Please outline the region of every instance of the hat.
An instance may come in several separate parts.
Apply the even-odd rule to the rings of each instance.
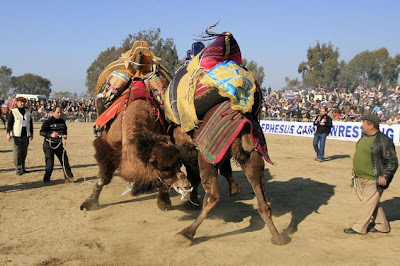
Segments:
[[[17,97],[16,100],[17,101],[19,101],[26,102],[26,98],[19,96],[21,97]]]
[[[371,114],[367,114],[369,115],[365,115],[361,117],[362,120],[366,120],[372,122],[374,124],[379,124],[381,122],[379,117],[377,115]]]

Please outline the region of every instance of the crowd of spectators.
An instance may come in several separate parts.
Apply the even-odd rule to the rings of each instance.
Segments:
[[[95,107],[94,100],[89,99],[89,100],[82,99],[78,100],[77,99],[61,98],[63,99],[34,100],[27,100],[27,107],[31,110],[34,123],[35,122],[40,122],[46,119],[51,116],[51,113],[55,105],[61,106],[64,117],[65,120],[69,122],[93,122],[97,117],[96,109]],[[7,103],[9,108],[13,108],[13,103],[14,99],[9,100],[5,102]]]
[[[335,89],[330,93],[324,88],[320,88],[307,90],[303,89],[287,89],[274,92],[269,90],[264,94],[263,111],[263,119],[288,121],[311,122],[318,115],[321,107],[326,107],[328,110],[328,115],[334,120],[356,122],[361,121],[361,117],[366,114],[377,114],[383,123],[392,124],[396,124],[400,123],[400,86],[387,88],[382,85],[377,87],[357,86],[354,90],[344,89]]]
[[[313,121],[315,117],[319,115],[319,110],[325,106],[328,110],[328,115],[334,120],[356,122],[361,121],[361,117],[366,114],[377,114],[383,123],[392,124],[400,124],[400,86],[387,88],[382,85],[375,87],[359,86],[352,90],[348,89],[335,89],[332,91],[328,91],[324,88],[311,89],[307,90],[303,89],[286,89],[277,91],[273,91],[269,88],[265,93],[262,109],[263,113],[263,119],[274,120],[289,121],[308,122]],[[62,107],[65,120],[69,122],[93,122],[97,116],[94,100],[77,99],[62,98],[37,101],[28,100],[28,105],[32,112],[33,116],[34,122],[40,122],[48,118],[54,106],[58,105]]]

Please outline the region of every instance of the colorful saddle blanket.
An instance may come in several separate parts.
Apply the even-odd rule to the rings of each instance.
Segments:
[[[221,161],[233,142],[246,124],[248,124],[251,128],[252,138],[255,149],[259,152],[267,162],[274,164],[269,157],[265,138],[259,123],[249,114],[243,115],[236,111],[233,111],[231,107],[230,101],[225,101],[212,108],[206,115],[204,120],[199,129],[195,134],[193,139],[203,157],[207,162],[215,164]]]
[[[133,101],[137,99],[141,99],[150,100],[152,99],[148,92],[145,84],[141,81],[133,81],[129,87],[122,94],[118,99],[96,119],[95,123],[97,127],[102,128],[110,121],[113,119],[122,111]]]
[[[188,65],[180,68],[167,89],[165,96],[165,107],[166,117],[171,121],[181,126],[182,130],[185,132],[191,131],[200,124],[200,120],[206,111],[228,98],[231,102],[232,109],[245,113],[251,112],[254,104],[254,95],[257,89],[253,76],[234,61],[226,61],[219,64],[207,71],[200,67],[200,58],[197,56],[192,59]]]
[[[251,73],[247,71],[234,61],[225,61],[218,64],[208,71],[202,80],[203,84],[209,87],[214,87],[218,89],[221,96],[230,98],[233,110],[237,110],[246,113],[250,112],[254,103],[254,95],[256,91],[256,84],[254,78]]]

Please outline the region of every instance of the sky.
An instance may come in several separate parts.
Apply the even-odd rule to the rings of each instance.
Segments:
[[[367,50],[371,51],[386,47],[391,57],[400,53],[400,23],[398,19],[400,0],[369,0],[359,1],[353,0],[272,1],[266,0],[228,1],[224,0],[214,1],[205,0],[201,1],[164,1],[148,0],[142,1],[64,0],[0,0],[0,66],[11,68],[14,76],[30,73],[49,79],[55,92],[67,91],[79,93],[86,91],[86,70],[101,52],[112,46],[120,46],[122,41],[130,34],[134,34],[140,31],[161,28],[161,38],[174,38],[179,58],[183,58],[196,37],[203,33],[206,27],[219,21],[219,25],[212,30],[216,32],[230,31],[238,42],[243,58],[254,61],[260,66],[264,67],[265,77],[263,86],[276,90],[285,86],[285,77],[302,79],[297,72],[298,65],[306,59],[307,49],[318,43],[330,43],[339,50],[339,60],[349,61],[357,54]]]

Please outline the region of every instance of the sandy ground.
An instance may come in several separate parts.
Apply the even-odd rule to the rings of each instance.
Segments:
[[[357,214],[358,200],[349,187],[355,143],[327,140],[326,155],[329,160],[323,163],[315,163],[311,138],[292,137],[267,135],[270,154],[278,166],[267,166],[265,172],[267,183],[267,197],[273,208],[274,221],[279,231],[288,234],[290,241],[286,246],[273,246],[270,241],[270,233],[258,213],[255,199],[250,186],[242,172],[234,166],[234,177],[243,187],[241,195],[229,197],[226,181],[220,177],[221,202],[200,227],[193,242],[181,242],[175,235],[194,220],[199,212],[186,210],[179,196],[172,192],[173,211],[163,212],[157,208],[155,193],[136,197],[121,194],[128,184],[117,175],[103,191],[100,197],[101,209],[89,212],[79,210],[80,204],[90,195],[97,172],[93,146],[92,124],[78,123],[69,123],[69,138],[66,145],[74,175],[79,178],[86,178],[86,182],[64,184],[62,170],[58,162],[52,177],[54,186],[43,186],[44,160],[42,149],[43,138],[38,135],[39,124],[35,124],[35,137],[28,149],[27,168],[33,172],[17,177],[13,168],[11,144],[6,141],[4,128],[0,130],[0,265],[225,265],[397,265],[400,252],[400,179],[398,171],[390,188],[383,194],[382,203],[393,231],[388,234],[345,235],[342,228],[349,227]]]

